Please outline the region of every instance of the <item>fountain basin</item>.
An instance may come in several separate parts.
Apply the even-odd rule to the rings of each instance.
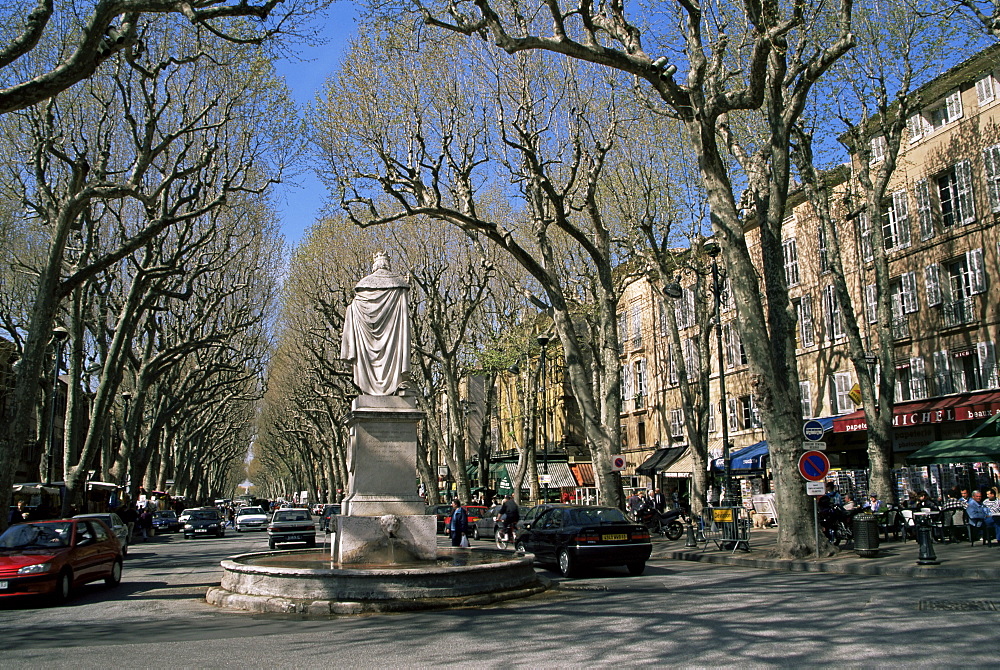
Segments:
[[[221,562],[224,572],[221,586],[210,588],[206,596],[209,603],[220,607],[248,611],[318,615],[351,614],[476,606],[533,595],[548,588],[548,583],[535,574],[532,555],[492,550],[456,548],[438,550],[437,559],[396,564],[337,566],[331,563],[329,553],[312,549],[242,554]]]

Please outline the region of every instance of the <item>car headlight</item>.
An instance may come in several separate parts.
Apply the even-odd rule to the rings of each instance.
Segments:
[[[192,529],[193,527],[193,525],[188,523],[189,524],[185,524],[184,527],[186,529]]]
[[[44,563],[36,564],[22,567],[18,570],[18,574],[36,574],[49,572],[51,568],[51,563],[46,562]]]
[[[218,527],[219,524],[215,523],[213,523],[208,525],[208,528],[214,528]]]

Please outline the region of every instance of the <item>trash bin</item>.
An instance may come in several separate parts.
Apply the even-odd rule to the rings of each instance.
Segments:
[[[878,522],[874,514],[867,513],[859,513],[853,517],[854,548],[857,554],[862,557],[877,557],[879,550],[879,529]]]

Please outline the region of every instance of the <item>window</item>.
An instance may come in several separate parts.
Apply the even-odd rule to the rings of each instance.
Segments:
[[[998,374],[994,343],[987,340],[987,342],[981,342],[977,344],[977,356],[980,368],[981,388],[995,388],[1000,386],[1000,379],[998,379]]]
[[[885,159],[887,147],[885,137],[880,135],[872,138],[870,142],[870,150],[871,152],[870,163],[874,164]]]
[[[831,271],[828,254],[828,249],[825,226],[821,225],[818,230],[818,244],[819,268],[821,273],[825,273]]]
[[[676,303],[675,308],[675,312],[678,329],[689,328],[695,324],[695,300],[694,291],[690,289],[683,289],[682,296]]]
[[[738,413],[738,402],[736,398],[727,398],[727,418],[729,431],[734,432],[739,430]]]
[[[871,223],[867,211],[860,213],[857,218],[859,230],[859,234],[861,245],[862,257],[865,262],[869,262],[873,260],[874,256],[872,242],[872,236]]]
[[[916,282],[915,273],[909,272],[902,275],[890,284],[891,298],[892,324],[891,325],[893,337],[899,339],[911,337],[908,326],[908,315],[917,311]]]
[[[633,396],[633,390],[631,368],[628,364],[621,367],[621,378],[622,397],[623,405],[622,409],[625,410],[624,404]]]
[[[804,295],[794,301],[798,321],[797,325],[798,345],[800,348],[813,346],[815,342],[813,318],[811,300],[811,295]]]
[[[644,359],[638,359],[634,364],[635,407],[635,409],[640,409],[644,407],[644,401],[646,394],[646,372]]]
[[[812,407],[811,384],[809,381],[799,381],[800,391],[802,415],[805,418],[810,418],[814,416]]]
[[[831,375],[831,396],[834,400],[835,407],[834,408],[837,414],[845,414],[854,411],[855,407],[854,403],[849,396],[852,386],[851,377],[849,372],[839,372]]]
[[[985,173],[991,209],[994,213],[1000,211],[1000,145],[995,145],[984,149],[984,155]]]
[[[878,294],[877,285],[871,284],[865,286],[864,297],[864,305],[866,318],[869,324],[877,323],[878,319],[877,312],[878,305],[877,300]]]
[[[641,447],[646,445],[646,435],[645,422],[641,421],[637,423],[637,444]]]
[[[994,388],[998,386],[998,378],[994,344],[991,340],[978,343],[973,347],[950,351],[946,350],[934,352],[935,381],[939,395],[966,392],[986,388]]]
[[[734,327],[734,322],[729,322],[723,325],[723,337],[725,350],[726,367],[731,369],[739,365],[744,365],[748,362],[738,330]]]
[[[678,384],[679,378],[677,366],[677,353],[672,344],[670,343],[667,350],[668,362],[668,376],[669,384],[673,386]]]
[[[954,89],[940,103],[910,116],[907,121],[907,127],[910,143],[914,143],[938,129],[950,123],[959,119],[963,116],[963,109],[960,90]],[[977,94],[980,88],[977,84]]]
[[[830,341],[844,337],[841,309],[836,294],[835,288],[832,284],[824,287],[823,293],[824,313],[827,340]]]
[[[926,132],[930,132],[930,128],[922,114],[918,113],[912,115],[908,118],[907,127],[910,143],[916,143]]]
[[[910,234],[907,199],[907,194],[905,190],[894,192],[889,202],[882,214],[882,237],[883,247],[886,251],[890,251],[910,246]]]
[[[619,349],[619,355],[623,354],[625,350],[625,344],[628,338],[627,317],[624,312],[618,315],[618,327]]]
[[[916,357],[896,364],[896,387],[895,402],[902,402],[920,399],[926,397],[927,393],[923,359]]]
[[[716,407],[715,403],[710,402],[708,405],[708,433],[715,433],[718,429],[716,423]]]
[[[994,91],[994,82],[991,74],[987,74],[976,81],[977,104],[981,106],[993,101],[995,96]]]
[[[972,189],[971,166],[969,161],[963,161],[946,170],[935,177],[939,200],[941,225],[946,228],[973,222],[975,218]]]
[[[639,305],[631,305],[631,321],[632,343],[633,348],[640,348],[643,346],[642,337],[641,311]]]
[[[725,312],[734,309],[734,303],[730,279],[727,277],[721,282],[720,311]]]
[[[683,439],[684,435],[683,414],[683,409],[673,409],[670,413],[670,421],[671,437]]]
[[[784,268],[786,283],[789,286],[799,285],[800,281],[799,267],[798,263],[796,242],[796,238],[789,238],[783,242],[782,248],[783,252]]]
[[[962,256],[944,264],[947,285],[943,288],[942,312],[943,325],[947,327],[970,323],[976,319],[975,304],[972,297],[985,291],[982,249],[973,249]]]
[[[759,413],[751,395],[740,397],[739,404],[744,428],[760,428],[762,424],[760,420]]]

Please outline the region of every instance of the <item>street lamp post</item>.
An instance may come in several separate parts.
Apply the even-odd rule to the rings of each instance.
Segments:
[[[721,314],[721,290],[717,260],[721,250],[720,244],[713,240],[707,240],[704,245],[704,251],[712,260],[712,274],[714,301],[714,313],[716,324],[716,339],[719,376],[720,416],[722,426],[723,446],[722,452],[723,464],[723,485],[728,502],[732,503],[730,455],[727,402],[725,380],[725,371]]]
[[[47,484],[52,483],[55,445],[55,429],[56,405],[58,394],[58,382],[63,350],[63,346],[69,335],[68,331],[61,326],[53,329],[52,334],[52,340],[54,345],[54,360],[52,385],[50,401],[49,429],[45,479]]]
[[[541,442],[543,454],[543,471],[546,476],[549,472],[548,467],[548,455],[546,421],[546,353],[547,345],[551,338],[544,334],[537,337],[537,341],[540,347],[540,354],[539,363],[540,367],[541,405],[540,415],[541,419],[537,436],[537,439]],[[545,484],[545,500],[548,501],[548,491],[549,485],[547,481]]]

